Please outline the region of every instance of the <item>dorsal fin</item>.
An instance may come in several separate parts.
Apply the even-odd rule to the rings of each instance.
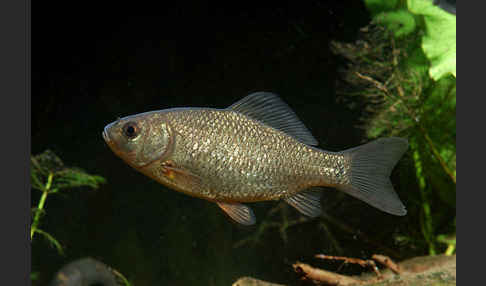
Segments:
[[[288,105],[279,98],[277,94],[266,92],[257,92],[249,95],[235,103],[228,108],[252,118],[281,131],[293,137],[303,143],[314,146],[319,145],[317,141]]]

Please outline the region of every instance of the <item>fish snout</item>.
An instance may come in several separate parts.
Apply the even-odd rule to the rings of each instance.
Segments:
[[[110,129],[113,125],[113,123],[111,123],[105,126],[103,131],[102,132],[102,136],[105,142],[111,147],[113,146],[114,142],[110,135]]]
[[[112,122],[108,124],[104,127],[104,129],[102,133],[102,135],[105,141],[111,141],[111,139],[109,135],[110,133],[110,128],[111,130],[113,126],[116,122],[117,121],[113,122]]]
[[[105,130],[102,131],[102,136],[105,141],[108,142],[110,141],[109,137],[107,136],[109,135],[107,135]]]

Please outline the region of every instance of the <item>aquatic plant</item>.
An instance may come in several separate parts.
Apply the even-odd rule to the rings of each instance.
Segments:
[[[48,232],[40,228],[41,223],[41,219],[46,213],[46,204],[48,196],[79,187],[88,187],[94,189],[98,188],[100,184],[105,183],[105,179],[100,176],[95,175],[91,175],[78,168],[66,167],[60,158],[50,150],[47,150],[42,153],[31,157],[31,188],[43,192],[36,206],[32,208],[32,213],[33,217],[30,234],[31,240],[33,240],[36,233],[42,236],[62,255],[64,254],[62,244],[52,235]],[[38,277],[38,273],[31,273],[31,279],[35,281]]]
[[[65,192],[77,188],[86,187],[90,189],[96,189],[106,182],[104,178],[98,175],[89,174],[79,168],[65,166],[61,159],[53,151],[47,150],[42,153],[31,157],[31,188],[43,192],[36,207],[32,207],[33,219],[31,226],[31,241],[36,233],[41,235],[56,248],[59,254],[64,255],[62,244],[56,238],[47,232],[39,228],[42,216],[46,214],[46,202],[49,195]],[[96,275],[100,275],[100,265],[105,265],[92,259],[84,259],[69,264],[62,268],[60,271],[71,265],[72,272],[76,274],[72,277],[67,274],[63,277],[77,281],[79,273],[83,272],[83,279],[94,279],[98,279]],[[129,286],[132,284],[118,271],[108,266],[104,266],[103,272],[110,273],[119,285],[124,285]],[[38,280],[39,276],[39,272],[34,272],[30,274],[32,280]],[[84,262],[83,266],[78,269],[74,268],[80,262]],[[96,271],[90,268],[94,268],[98,265]],[[89,278],[89,274],[94,277]]]
[[[365,2],[373,17],[372,23],[361,30],[360,39],[354,43],[332,43],[332,50],[346,59],[348,64],[343,73],[344,84],[340,84],[337,89],[341,99],[353,108],[363,109],[362,116],[363,127],[369,139],[385,136],[399,136],[408,137],[410,144],[411,163],[414,169],[420,194],[415,202],[420,208],[411,208],[411,216],[418,215],[422,235],[426,242],[429,254],[436,254],[443,244],[448,245],[444,253],[451,254],[455,252],[455,222],[456,148],[456,20],[454,16],[433,5],[432,1],[422,0],[395,1],[367,0]],[[398,241],[412,241],[411,235],[396,236]],[[357,97],[361,98],[361,105],[357,107]],[[449,232],[444,236],[443,231]]]
[[[30,235],[32,240],[36,233],[44,236],[58,251],[62,255],[63,249],[61,245],[53,236],[39,228],[42,215],[45,215],[45,206],[47,198],[49,195],[79,187],[88,187],[96,190],[102,183],[105,183],[105,179],[101,176],[89,174],[78,168],[66,167],[60,158],[50,150],[48,150],[36,156],[31,156],[31,184],[33,189],[43,192],[36,207],[32,207],[33,218]]]

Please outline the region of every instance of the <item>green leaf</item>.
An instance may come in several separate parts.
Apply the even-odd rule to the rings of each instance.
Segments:
[[[51,235],[50,234],[39,229],[37,229],[34,231],[44,236],[51,244],[52,245],[56,248],[59,253],[59,254],[63,255],[64,254],[62,245]]]
[[[42,191],[47,191],[50,193],[54,193],[61,190],[79,187],[90,187],[94,189],[98,188],[101,184],[106,183],[106,180],[101,176],[89,174],[79,168],[66,167],[60,158],[56,154],[49,150],[47,150],[41,154],[35,156],[31,156],[31,176],[32,188]],[[52,184],[47,190],[47,180],[50,175],[54,177]]]
[[[429,72],[430,76],[436,81],[446,74],[450,73],[456,77],[456,16],[446,12],[434,5],[432,1],[422,0],[408,0],[408,7],[410,11],[418,15],[423,15],[424,20],[426,27],[426,32],[422,40],[422,48],[430,61],[431,65]]]
[[[63,170],[56,173],[56,179],[54,185],[59,189],[67,189],[86,186],[94,189],[98,188],[102,184],[107,181],[102,177],[97,175],[93,175],[89,174],[78,168],[67,168]]]

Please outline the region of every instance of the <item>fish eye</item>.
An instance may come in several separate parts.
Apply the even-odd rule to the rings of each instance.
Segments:
[[[127,138],[132,139],[136,137],[139,133],[139,129],[136,123],[134,122],[127,122],[123,127],[123,133]]]

